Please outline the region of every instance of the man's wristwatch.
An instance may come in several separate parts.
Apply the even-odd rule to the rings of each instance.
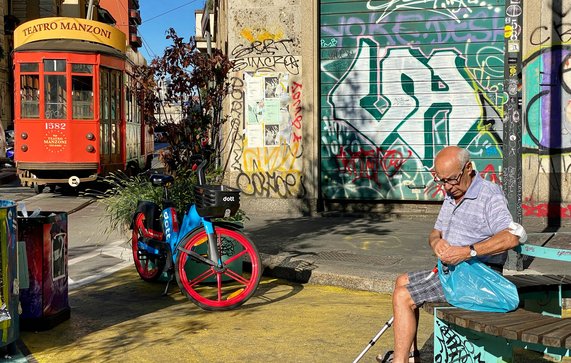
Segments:
[[[469,246],[470,250],[470,255],[471,257],[475,257],[477,256],[477,252],[474,247],[474,245],[471,245]]]

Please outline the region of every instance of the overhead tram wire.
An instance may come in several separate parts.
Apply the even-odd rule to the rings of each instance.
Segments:
[[[148,43],[145,39],[140,31],[139,32],[140,36],[141,34],[141,40],[142,38],[143,45],[148,56],[152,58],[156,58],[157,56],[157,55],[152,49]]]

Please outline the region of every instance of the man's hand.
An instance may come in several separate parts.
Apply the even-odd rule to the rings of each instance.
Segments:
[[[445,240],[441,238],[437,239],[432,245],[433,250],[435,254],[438,258],[442,259],[442,256],[444,256],[449,248],[451,248],[450,244]]]
[[[455,265],[470,258],[469,247],[465,246],[451,246],[439,257],[443,263],[451,265]]]

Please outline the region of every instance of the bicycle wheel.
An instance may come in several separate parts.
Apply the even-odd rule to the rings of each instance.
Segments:
[[[192,251],[206,257],[208,248],[208,239],[204,228],[183,239],[180,243],[175,262],[175,274],[177,282],[186,296],[197,305],[206,310],[228,310],[233,309],[241,305],[253,295],[259,283],[262,273],[262,262],[256,247],[248,238],[238,231],[219,226],[215,226],[219,250],[224,266],[221,270],[192,258],[183,250]],[[244,268],[246,261],[250,263],[251,270],[246,272]]]
[[[141,228],[144,228],[145,224],[145,217],[143,213],[139,213],[135,216],[132,235],[132,246],[133,258],[136,269],[141,279],[151,282],[159,279],[164,269],[166,262],[166,260],[160,256],[149,254],[147,251],[139,249],[138,241],[141,235]]]

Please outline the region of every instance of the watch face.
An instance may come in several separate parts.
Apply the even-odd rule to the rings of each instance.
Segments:
[[[473,257],[477,256],[477,253],[473,247],[469,247],[471,248],[470,252],[470,256]]]

